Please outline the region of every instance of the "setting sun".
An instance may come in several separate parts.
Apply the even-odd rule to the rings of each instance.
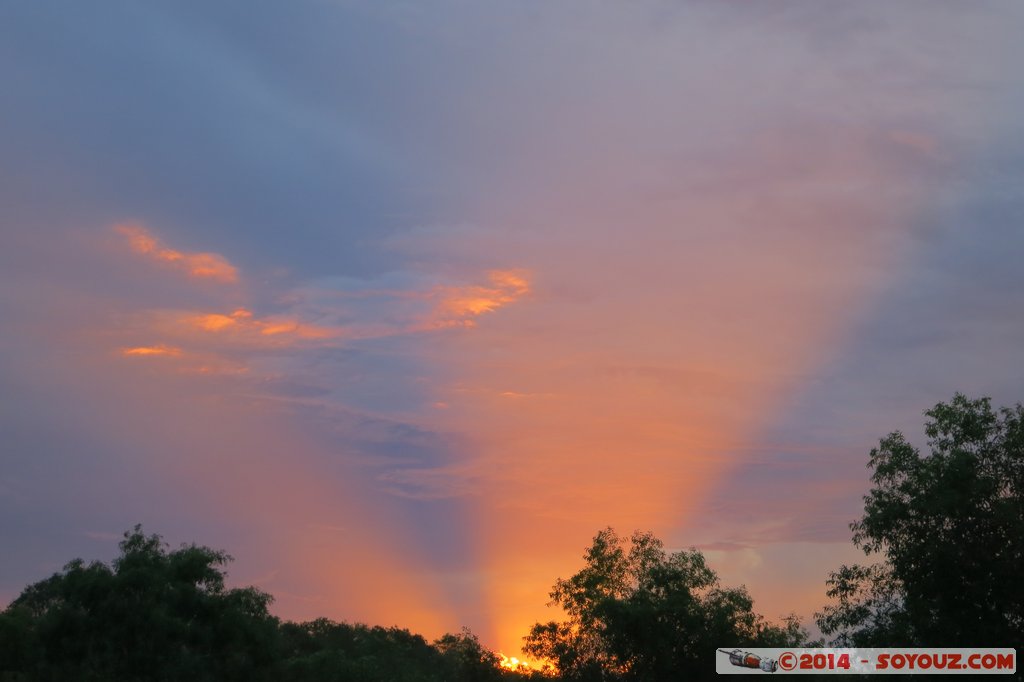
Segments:
[[[519,672],[540,671],[545,670],[545,667],[535,662],[520,659],[516,657],[509,657],[498,651],[499,660],[499,667],[507,670]]]

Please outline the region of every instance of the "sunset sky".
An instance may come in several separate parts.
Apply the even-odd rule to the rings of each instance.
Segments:
[[[709,0],[571,1],[34,2],[0,2],[0,607],[74,557],[110,560],[122,532],[139,522],[174,545],[193,541],[230,551],[232,585],[254,584],[274,595],[276,615],[401,625],[432,638],[468,625],[485,644],[512,655],[531,624],[560,615],[546,604],[553,582],[578,570],[584,548],[600,528],[653,530],[670,549],[701,548],[727,585],[745,584],[766,617],[795,612],[808,622],[823,603],[827,571],[863,556],[848,541],[868,484],[867,452],[894,428],[923,445],[922,411],[960,391],[1008,405],[1024,399],[1024,2],[713,2]]]

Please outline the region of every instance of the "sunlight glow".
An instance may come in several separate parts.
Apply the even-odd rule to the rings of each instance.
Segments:
[[[509,657],[502,653],[498,652],[500,658],[499,667],[506,670],[521,672],[527,672],[541,670],[544,668],[539,663],[519,659],[516,657]]]

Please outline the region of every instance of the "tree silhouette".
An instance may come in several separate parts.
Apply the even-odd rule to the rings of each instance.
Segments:
[[[0,632],[9,631],[16,643],[5,643],[12,657],[0,667],[12,679],[49,680],[273,680],[277,621],[268,614],[269,595],[253,588],[225,589],[223,567],[231,558],[225,553],[192,544],[170,552],[157,534],[146,536],[138,525],[120,543],[121,554],[109,566],[101,562],[85,563],[79,558],[67,564],[62,571],[25,589],[0,617]]]
[[[1024,640],[1024,474],[1024,407],[992,409],[990,398],[972,400],[959,393],[948,403],[940,403],[925,412],[929,454],[925,457],[898,432],[890,433],[870,453],[873,488],[865,498],[864,516],[851,525],[854,544],[882,561],[870,566],[843,566],[827,580],[829,597],[836,600],[817,615],[822,631],[837,643],[853,645],[984,646],[1013,646]]]
[[[287,680],[294,682],[489,682],[531,679],[532,673],[499,669],[497,656],[485,648],[469,630],[445,635],[432,644],[403,628],[339,623],[323,618],[304,623],[280,622],[268,613],[271,596],[254,588],[226,589],[224,567],[231,558],[221,551],[191,544],[170,552],[158,535],[146,535],[139,526],[124,534],[119,556],[110,563],[71,561],[61,572],[27,587],[0,615],[0,682],[215,682]]]
[[[807,639],[794,616],[780,626],[769,624],[752,610],[752,599],[744,588],[723,588],[699,551],[691,550],[667,554],[661,541],[649,533],[634,532],[628,547],[610,527],[598,533],[584,556],[586,566],[569,579],[559,579],[550,593],[552,603],[560,605],[569,618],[563,622],[536,623],[526,638],[526,652],[552,662],[567,680],[655,680],[714,675],[714,649],[724,646],[794,646]]]

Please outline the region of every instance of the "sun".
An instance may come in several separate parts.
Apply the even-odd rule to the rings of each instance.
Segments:
[[[499,667],[503,669],[524,673],[544,669],[540,664],[520,659],[516,657],[509,657],[499,652],[497,653],[500,658]]]

